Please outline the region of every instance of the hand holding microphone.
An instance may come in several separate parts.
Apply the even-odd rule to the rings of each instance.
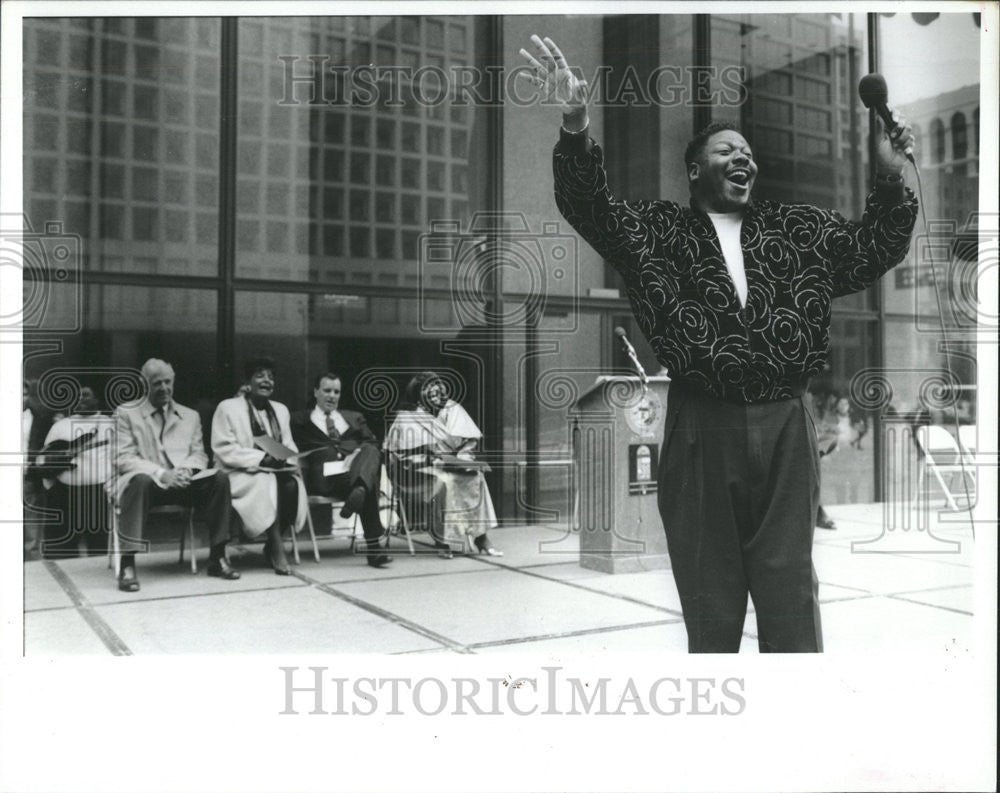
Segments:
[[[916,140],[906,119],[888,108],[888,91],[885,79],[879,74],[872,72],[861,79],[858,90],[862,102],[866,108],[874,109],[881,119],[887,135],[879,142],[876,152],[879,170],[883,172],[889,171],[897,173],[901,172],[905,164],[904,157],[916,166],[912,152]]]

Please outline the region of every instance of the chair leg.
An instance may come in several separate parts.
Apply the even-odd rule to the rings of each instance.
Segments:
[[[119,572],[120,560],[121,556],[119,538],[119,513],[117,503],[112,503],[110,510],[110,517],[111,523],[108,547],[108,568],[113,570],[115,577]]]
[[[410,556],[415,555],[415,551],[408,525],[408,521],[402,501],[395,495],[392,496],[391,504],[398,517],[407,541]]]
[[[928,468],[924,460],[919,460],[917,468],[917,478],[914,498],[918,509],[922,509],[925,505],[925,501],[929,505],[929,488],[926,480],[929,474]]]
[[[190,547],[191,565],[191,574],[197,574],[197,566],[194,526],[194,513],[193,508],[189,508],[188,515],[188,525],[187,527],[188,541]]]
[[[950,509],[958,511],[958,507],[951,493],[949,488],[937,467],[935,466],[930,470],[932,470],[945,495],[946,501]]]
[[[117,533],[117,522],[114,516],[114,509],[112,506],[109,510],[110,524],[108,542],[108,551],[107,568],[110,569],[113,567],[113,561],[115,550],[115,540]]]
[[[320,563],[320,557],[318,545],[311,516],[311,510],[307,509],[307,514],[309,515],[308,526],[314,557],[316,563]]]

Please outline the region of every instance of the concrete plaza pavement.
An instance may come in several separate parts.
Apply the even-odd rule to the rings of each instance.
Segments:
[[[142,587],[138,593],[120,593],[103,557],[24,563],[25,651],[26,655],[107,654],[373,653],[377,654],[631,651],[686,652],[686,637],[677,593],[670,570],[608,575],[579,566],[579,535],[561,527],[533,525],[497,528],[490,535],[504,557],[466,556],[440,560],[423,534],[414,535],[416,555],[408,555],[404,538],[392,537],[393,564],[382,570],[371,569],[343,538],[321,540],[319,564],[301,543],[302,559],[289,577],[278,577],[264,563],[260,545],[233,545],[230,557],[243,576],[233,583],[206,576],[206,549],[200,551],[198,575],[178,563],[176,544],[139,557],[138,572]],[[819,579],[825,650],[829,653],[963,650],[973,642],[973,536],[965,514],[934,514],[932,531],[882,532],[888,507],[881,503],[827,507],[839,527],[834,531],[816,530],[814,559]],[[758,653],[751,602],[741,653]]]

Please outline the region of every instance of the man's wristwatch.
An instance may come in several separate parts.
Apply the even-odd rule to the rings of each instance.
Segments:
[[[876,181],[885,183],[886,184],[901,184],[903,180],[902,172],[890,172],[876,171]]]
[[[589,124],[579,131],[574,131],[567,129],[565,125],[561,125],[562,132],[568,135],[576,137],[583,137],[587,135],[589,128]]]

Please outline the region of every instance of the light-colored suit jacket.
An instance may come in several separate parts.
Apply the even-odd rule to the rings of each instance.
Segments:
[[[172,401],[166,411],[166,422],[160,440],[160,420],[155,414],[156,408],[147,401],[136,407],[118,409],[115,414],[116,428],[116,451],[115,458],[117,473],[115,484],[118,498],[132,478],[138,474],[147,474],[159,484],[162,473],[171,468],[205,469],[209,465],[203,442],[201,421],[198,412]]]
[[[273,473],[246,470],[256,468],[266,454],[254,444],[247,403],[244,397],[240,396],[222,401],[218,406],[213,418],[211,440],[216,466],[229,474],[232,503],[242,520],[245,533],[252,538],[264,533],[274,522],[277,512],[277,479]],[[282,403],[271,401],[281,432],[280,442],[297,452],[289,424],[289,411]],[[299,493],[295,530],[300,531],[305,524],[308,505],[306,492],[301,476],[297,476]]]

